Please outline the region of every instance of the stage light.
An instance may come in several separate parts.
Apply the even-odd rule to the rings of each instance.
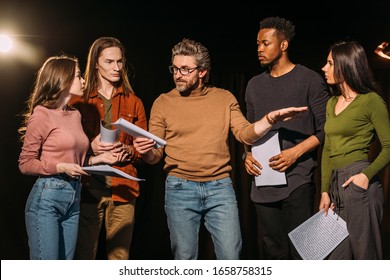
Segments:
[[[375,50],[375,53],[380,56],[386,59],[389,59],[390,61],[390,55],[388,55],[388,51],[386,54],[384,51],[389,44],[389,42],[382,42],[380,45],[379,44]]]
[[[4,34],[0,34],[0,52],[5,53],[11,51],[13,45],[12,41],[10,37]]]
[[[2,29],[4,30],[0,30],[0,67],[11,61],[14,63],[19,62],[35,67],[39,65],[42,61],[45,55],[45,50],[42,45],[39,45],[35,43],[31,43],[30,38],[37,38],[33,35],[23,35],[18,33]]]

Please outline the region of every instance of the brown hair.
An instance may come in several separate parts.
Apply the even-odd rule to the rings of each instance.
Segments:
[[[124,93],[129,94],[134,92],[130,84],[128,77],[125,54],[125,49],[123,45],[117,38],[111,37],[100,37],[94,41],[89,50],[88,58],[84,77],[85,79],[85,93],[84,98],[88,100],[88,95],[99,87],[99,80],[98,73],[96,70],[96,65],[98,64],[98,60],[103,50],[107,48],[113,47],[117,47],[121,50],[122,56],[123,66],[120,72],[121,78],[114,87],[122,86]]]
[[[59,56],[53,56],[48,58],[41,67],[37,73],[34,88],[27,102],[27,107],[26,111],[22,116],[23,118],[22,125],[19,129],[20,139],[23,140],[28,120],[30,116],[33,112],[36,106],[40,105],[50,109],[55,109],[60,107],[59,101],[64,91],[69,91],[73,83],[75,72],[78,65],[78,59],[68,55],[61,55]]]

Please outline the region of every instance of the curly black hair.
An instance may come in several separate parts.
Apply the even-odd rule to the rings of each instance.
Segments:
[[[270,17],[263,19],[260,23],[260,29],[275,29],[276,31],[276,36],[281,37],[289,42],[291,42],[293,39],[295,35],[295,27],[292,23],[292,22],[283,18],[277,17]]]

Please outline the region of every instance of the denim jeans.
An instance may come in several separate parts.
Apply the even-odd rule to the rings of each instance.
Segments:
[[[38,178],[33,187],[26,202],[25,213],[25,219],[29,245],[30,249],[30,258],[36,260],[73,259],[76,246],[80,207],[80,196],[81,184],[79,180],[67,178],[61,175],[57,175]]]
[[[168,175],[166,179],[165,196],[165,210],[167,215],[171,241],[171,248],[175,259],[198,259],[198,242],[200,225],[203,220],[206,228],[211,235],[214,245],[215,254],[217,259],[227,260],[232,259],[239,259],[242,244],[238,211],[237,203],[234,189],[230,177],[206,182],[199,182],[191,181]]]

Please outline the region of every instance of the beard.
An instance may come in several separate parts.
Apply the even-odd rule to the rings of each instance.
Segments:
[[[268,62],[264,62],[260,61],[260,66],[264,68],[266,68],[271,64]]]
[[[189,90],[189,86],[187,82],[185,81],[175,81],[176,87],[176,89],[180,92],[185,92]]]
[[[282,52],[279,53],[279,54],[274,57],[269,58],[269,57],[264,61],[265,60],[261,61],[260,62],[261,67],[266,68],[271,68],[276,64],[277,64],[282,56]]]
[[[193,90],[197,88],[198,88],[199,84],[199,80],[198,79],[196,80],[192,80],[188,81],[184,80],[175,80],[176,89],[182,94],[189,93]]]

